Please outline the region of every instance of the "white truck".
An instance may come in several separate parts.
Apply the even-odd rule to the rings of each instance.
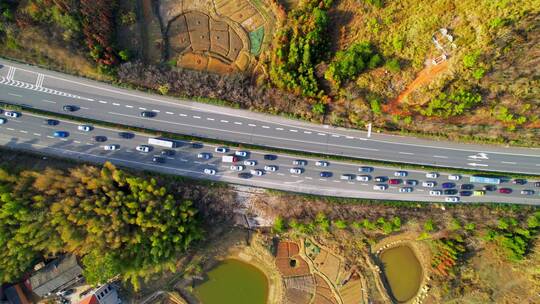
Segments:
[[[156,146],[166,147],[169,148],[173,148],[177,147],[177,142],[173,140],[166,139],[160,138],[149,138],[148,140],[148,144]]]
[[[222,162],[225,163],[233,163],[238,161],[238,157],[234,155],[223,155],[222,158]]]

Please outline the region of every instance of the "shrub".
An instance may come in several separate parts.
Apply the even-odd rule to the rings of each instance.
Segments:
[[[447,118],[453,116],[464,114],[466,110],[469,110],[481,103],[482,99],[481,94],[470,92],[463,90],[448,95],[444,93],[439,94],[438,96],[429,101],[427,108],[420,110],[421,114],[429,117],[432,116]]]
[[[338,51],[334,59],[330,64],[325,73],[325,78],[333,82],[338,88],[341,84],[341,83],[359,75],[363,71],[368,68],[374,68],[381,64],[382,60],[369,42],[360,42],[354,44],[344,51]]]
[[[285,229],[285,222],[282,217],[277,217],[274,222],[273,227],[273,231],[276,233],[282,233]]]
[[[386,61],[385,65],[386,69],[387,69],[391,72],[396,73],[400,71],[401,69],[400,64],[398,60],[394,58],[390,59],[391,60]]]
[[[326,108],[325,104],[319,102],[312,105],[312,113],[316,115],[323,115],[325,113],[326,109]]]
[[[380,102],[378,98],[371,98],[370,101],[371,110],[372,110],[374,114],[379,115],[381,115],[382,111],[381,112],[381,107]]]

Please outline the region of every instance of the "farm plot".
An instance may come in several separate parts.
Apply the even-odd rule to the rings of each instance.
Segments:
[[[310,273],[309,265],[307,263],[299,254],[299,248],[297,244],[292,242],[279,242],[276,255],[275,263],[279,271],[283,277],[296,276],[309,275]]]
[[[286,303],[304,304],[308,304],[313,296],[315,289],[315,283],[312,275],[306,275],[304,276],[290,277],[284,279],[284,283],[286,290]]]
[[[256,9],[249,1],[243,0],[216,0],[215,3],[216,10],[219,15],[226,16],[230,18],[235,22],[239,24],[249,32],[255,31],[255,30],[263,25],[265,21],[261,15]]]
[[[324,249],[321,249],[314,259],[314,263],[317,269],[323,273],[330,281],[334,283],[334,284],[338,282],[340,271],[342,264],[341,260],[336,256],[330,252]]]
[[[362,284],[361,280],[358,276],[354,276],[344,284],[339,291],[343,302],[343,304],[358,304],[362,302]]]
[[[337,304],[337,302],[330,287],[327,283],[320,275],[316,274],[314,275],[316,283],[315,296],[315,297],[313,301],[314,304]]]

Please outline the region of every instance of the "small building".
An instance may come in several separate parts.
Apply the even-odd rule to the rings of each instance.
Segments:
[[[110,284],[106,284],[96,289],[89,295],[81,300],[78,304],[121,304],[122,302],[119,297],[116,288]]]
[[[35,272],[29,279],[29,285],[33,293],[40,297],[46,297],[52,295],[53,293],[69,289],[83,279],[82,273],[82,269],[79,265],[75,255],[68,255],[64,257],[57,259]]]

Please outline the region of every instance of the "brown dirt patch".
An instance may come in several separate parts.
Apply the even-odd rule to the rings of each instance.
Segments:
[[[310,271],[309,267],[307,263],[299,254],[299,248],[297,244],[293,242],[279,242],[277,250],[275,264],[280,272],[284,277],[309,275]]]
[[[236,71],[236,66],[232,64],[228,64],[223,62],[220,60],[213,57],[208,57],[208,61],[207,70],[213,72],[220,74],[228,74],[232,73]]]
[[[332,282],[337,283],[338,278],[341,265],[341,260],[337,257],[331,253],[326,250],[321,249],[320,253],[315,257],[314,263],[316,268],[320,271]]]
[[[190,69],[192,69],[205,70],[208,65],[208,57],[201,55],[189,52],[190,53],[186,53],[180,57],[177,63],[177,65]]]
[[[337,304],[337,302],[330,288],[327,283],[320,275],[316,274],[315,273],[316,288],[315,297],[313,303],[316,304]]]
[[[343,304],[356,304],[360,303],[359,299],[362,299],[362,286],[361,279],[358,277],[354,277],[349,280],[339,291],[340,294],[343,302]]]

